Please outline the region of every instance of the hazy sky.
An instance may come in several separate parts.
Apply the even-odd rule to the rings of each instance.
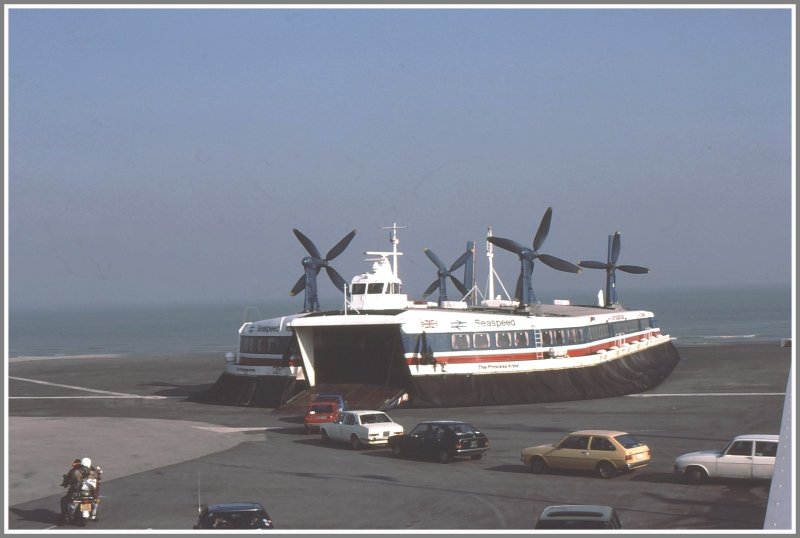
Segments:
[[[618,274],[618,287],[785,283],[792,279],[792,12],[787,9],[323,9],[10,9],[8,16],[8,138],[7,211],[9,305],[13,307],[93,303],[283,300],[301,273],[304,250],[291,231],[298,227],[324,253],[353,228],[359,231],[348,249],[331,264],[346,278],[368,269],[363,251],[390,249],[384,225],[402,224],[400,275],[415,298],[436,278],[436,269],[422,252],[428,246],[448,264],[462,254],[468,240],[477,242],[479,285],[485,286],[485,233],[491,225],[495,234],[530,245],[546,207],[553,206],[552,228],[541,252],[569,260],[605,260],[607,236],[618,230],[622,236],[620,263],[650,266],[649,276]],[[570,286],[593,293],[605,285],[602,271],[562,274],[538,262],[533,273],[537,297]],[[515,255],[497,249],[495,259],[505,285],[513,289],[519,265]],[[336,293],[325,275],[319,275],[322,298]]]

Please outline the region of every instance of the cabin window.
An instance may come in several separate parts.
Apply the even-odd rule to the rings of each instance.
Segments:
[[[473,336],[473,344],[476,349],[486,349],[490,347],[490,339],[488,333],[475,333]]]
[[[470,348],[470,340],[469,335],[465,334],[453,334],[451,338],[451,345],[453,350],[464,350]]]
[[[368,285],[367,289],[367,293],[370,294],[379,294],[383,293],[383,289],[384,285],[383,283],[372,283]]]
[[[288,348],[291,341],[290,337],[268,336],[240,336],[240,352],[245,353],[274,354],[283,354]]]
[[[495,336],[496,348],[506,348],[511,347],[511,333],[505,332],[498,332]]]
[[[524,331],[519,331],[514,333],[515,341],[515,347],[529,347],[528,333]]]
[[[267,350],[268,353],[281,353],[280,346],[280,341],[278,337],[268,337]]]
[[[580,329],[575,328],[571,328],[573,329],[570,329],[570,343],[572,344],[576,344],[581,343],[580,333]]]
[[[366,285],[362,283],[358,283],[360,284],[353,284],[352,287],[352,294],[357,294],[362,295],[364,294],[366,289]]]

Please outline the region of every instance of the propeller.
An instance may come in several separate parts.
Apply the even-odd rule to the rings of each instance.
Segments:
[[[617,265],[617,261],[619,256],[621,245],[621,241],[619,232],[615,232],[613,236],[608,236],[608,260],[606,263],[595,261],[580,261],[578,265],[585,268],[598,269],[602,269],[606,271],[606,298],[607,304],[617,304],[616,288],[615,284],[616,278],[615,274],[617,270],[633,274],[645,274],[649,272],[649,268],[633,265]]]
[[[464,284],[451,273],[463,266],[472,255],[472,250],[467,249],[448,269],[436,254],[426,247],[424,251],[427,256],[438,267],[438,278],[423,292],[423,297],[427,297],[438,288],[439,290],[439,306],[441,307],[447,299],[446,284],[448,276],[462,295],[466,295],[468,291]]]
[[[292,230],[309,255],[302,259],[302,264],[304,268],[304,273],[297,281],[290,291],[290,296],[294,296],[305,289],[304,313],[319,310],[316,278],[320,271],[324,267],[331,281],[340,290],[348,284],[329,263],[344,251],[356,234],[356,230],[351,231],[328,251],[324,259],[312,241],[296,228]]]
[[[535,260],[539,259],[543,263],[556,270],[567,272],[578,273],[581,269],[572,263],[550,255],[538,253],[549,232],[552,215],[552,208],[548,207],[541,221],[533,240],[533,249],[524,246],[512,240],[495,236],[491,236],[487,238],[489,242],[503,249],[518,254],[521,264],[521,268],[516,287],[515,296],[523,307],[535,302],[535,297],[532,286],[532,273]]]

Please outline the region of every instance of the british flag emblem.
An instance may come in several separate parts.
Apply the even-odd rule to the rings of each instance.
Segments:
[[[421,325],[423,329],[431,329],[437,327],[438,323],[436,320],[421,320]]]

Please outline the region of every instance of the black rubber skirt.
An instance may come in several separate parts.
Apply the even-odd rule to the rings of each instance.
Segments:
[[[460,374],[412,377],[412,385],[410,403],[413,407],[453,407],[555,402],[610,397],[643,392],[656,387],[669,375],[680,360],[677,350],[671,341],[639,352],[593,366],[558,370],[548,370],[526,373],[464,375]]]

